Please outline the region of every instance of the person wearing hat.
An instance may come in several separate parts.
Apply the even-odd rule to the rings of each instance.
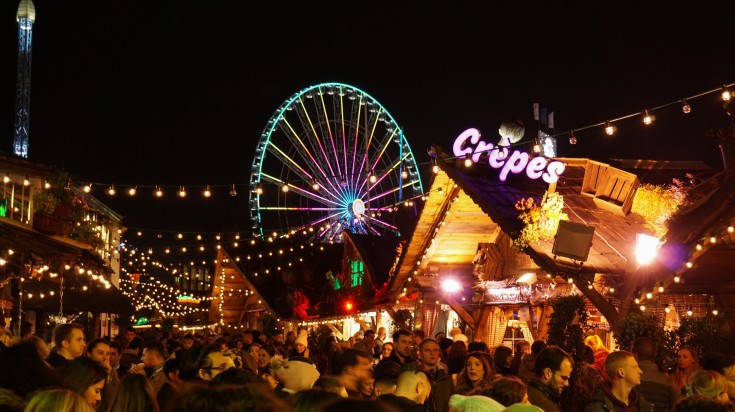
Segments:
[[[299,356],[294,356],[285,361],[272,364],[272,374],[280,385],[276,389],[276,393],[283,397],[288,397],[289,395],[299,391],[311,389],[314,384],[320,376],[315,364],[310,359]]]
[[[289,358],[296,356],[299,356],[307,358],[309,357],[308,340],[307,335],[307,331],[302,329],[297,336],[294,342],[294,346],[289,354]]]

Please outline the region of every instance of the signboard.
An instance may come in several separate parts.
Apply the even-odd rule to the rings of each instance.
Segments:
[[[202,300],[199,298],[194,298],[193,296],[183,295],[178,297],[177,299],[179,303],[195,304],[199,304]]]
[[[531,179],[541,178],[546,182],[551,184],[556,182],[565,169],[565,164],[559,161],[554,161],[542,156],[532,157],[527,153],[515,149],[511,154],[508,147],[494,145],[480,140],[480,131],[474,128],[470,128],[461,133],[453,143],[453,154],[460,158],[471,157],[472,161],[476,163],[480,160],[481,155],[486,154],[488,163],[492,168],[500,170],[499,179],[505,181],[509,173],[518,174],[525,171],[526,175]]]

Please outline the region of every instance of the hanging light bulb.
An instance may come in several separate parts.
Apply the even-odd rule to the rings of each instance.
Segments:
[[[675,283],[680,283],[681,279],[679,276],[674,276],[673,280],[674,280]]]
[[[111,185],[108,190],[108,194],[111,196],[115,195],[116,192],[114,186],[115,185]]]
[[[91,191],[91,184],[92,183],[88,184],[83,187],[83,191],[86,193],[90,193]],[[49,183],[47,188],[50,188],[50,184]]]
[[[690,316],[694,315],[693,314],[692,306],[690,305],[687,311],[687,315]]]
[[[287,193],[289,190],[289,183],[287,182],[285,182],[281,188],[281,190],[285,193]]]
[[[408,177],[408,173],[405,166],[403,166],[402,169],[401,175],[403,179],[407,179]]]
[[[10,182],[10,178],[8,174],[6,173],[4,177],[3,176],[3,181],[4,183],[8,183]]]
[[[375,183],[377,180],[377,176],[372,172],[371,171],[369,178],[370,183]]]
[[[731,94],[728,88],[727,89],[727,85],[723,85],[723,90],[721,96],[723,101],[730,101],[731,99]]]
[[[712,310],[712,314],[715,316],[717,316],[719,312],[718,313],[718,308],[717,310],[716,308]]]
[[[468,157],[464,160],[464,166],[468,168],[472,166],[473,164],[472,158]]]
[[[672,305],[667,305],[664,310],[666,312],[664,313],[669,313],[671,312],[671,308],[669,307]]]
[[[312,188],[314,191],[318,191],[320,188],[320,187],[316,179],[314,179],[312,183]]]
[[[577,143],[577,139],[574,134],[574,132],[575,131],[571,130],[570,131],[569,143],[572,145],[576,145]]]
[[[259,183],[256,187],[255,192],[256,190],[256,194],[261,195],[263,192],[262,186]]]
[[[155,191],[155,196],[160,198],[161,197],[163,196],[163,192],[161,188],[158,186],[156,186]]]
[[[615,133],[616,129],[616,126],[612,125],[609,121],[606,121],[605,128],[605,132],[606,134],[611,136]]]
[[[648,111],[649,110],[644,110],[644,116],[643,121],[645,125],[649,125],[655,120],[655,116],[651,115]]]
[[[44,188],[46,189],[50,189],[51,187],[51,185],[49,181],[48,180],[44,180]]]
[[[29,186],[31,182],[30,181],[28,177],[26,176],[23,181],[23,185],[25,186]]]
[[[532,149],[534,153],[541,153],[542,149],[541,145],[538,139],[536,138],[534,141],[533,149]]]
[[[129,187],[128,193],[130,196],[134,196],[136,193],[136,187],[131,187],[130,189]]]
[[[185,198],[187,194],[184,186],[181,186],[179,191],[179,195],[181,198]]]
[[[211,197],[211,192],[210,187],[211,186],[207,185],[203,193],[204,197],[207,198]]]
[[[237,196],[236,185],[232,183],[231,188],[229,193],[231,197],[235,197]]]
[[[681,100],[681,104],[682,112],[686,114],[692,113],[691,112],[691,107],[685,98]]]

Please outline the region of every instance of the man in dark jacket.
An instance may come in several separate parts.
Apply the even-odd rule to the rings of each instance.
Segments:
[[[563,389],[569,385],[569,379],[572,373],[574,365],[572,357],[565,351],[559,347],[551,345],[545,348],[539,353],[535,363],[535,367],[536,377],[530,380],[527,390],[528,399],[531,404],[541,408],[546,412],[561,412],[560,396]]]
[[[454,391],[454,386],[452,378],[448,373],[446,367],[440,363],[440,349],[438,343],[430,338],[425,338],[419,345],[419,354],[420,360],[429,379],[431,384],[431,392],[429,397],[425,403],[425,411],[430,412],[448,412],[449,408],[449,399]]]
[[[376,380],[385,377],[392,377],[397,378],[400,371],[403,365],[414,361],[411,355],[413,343],[411,332],[404,329],[400,329],[392,334],[394,348],[389,357],[380,361],[376,366],[374,371]]]
[[[585,409],[585,412],[654,412],[653,405],[646,401],[634,388],[640,384],[642,372],[633,354],[627,351],[615,351],[608,354],[604,363],[605,371],[611,381],[604,383],[597,389],[590,402]]]

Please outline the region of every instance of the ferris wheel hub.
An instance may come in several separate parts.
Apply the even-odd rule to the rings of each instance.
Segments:
[[[355,216],[358,217],[362,216],[365,212],[365,206],[364,202],[360,199],[355,199],[352,204],[352,211]]]

